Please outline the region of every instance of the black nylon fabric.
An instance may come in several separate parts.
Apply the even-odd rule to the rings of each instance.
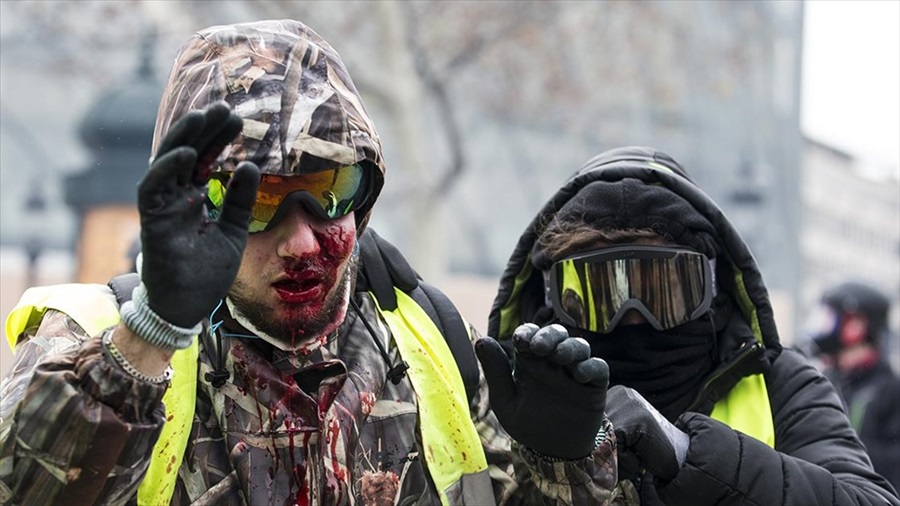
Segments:
[[[846,423],[840,400],[827,379],[795,350],[785,350],[774,363],[766,382],[774,416],[776,439],[775,451],[762,443],[704,415],[693,413],[682,415],[676,425],[689,434],[691,441],[684,465],[676,478],[657,489],[663,505],[711,505],[805,506],[896,505],[900,502],[888,492],[886,480],[873,471],[855,433]]]
[[[711,259],[716,257],[721,248],[714,238],[715,231],[711,223],[695,208],[686,201],[665,188],[650,186],[637,179],[626,179],[616,182],[594,181],[585,186],[557,212],[550,227],[559,222],[570,223],[583,223],[601,229],[651,229],[663,238],[701,253]],[[553,263],[546,255],[542,244],[537,242],[532,253],[532,263],[539,269],[546,270]]]
[[[133,290],[140,282],[140,276],[136,273],[124,273],[113,278],[106,284],[112,289],[117,301],[118,306],[120,306],[124,303],[131,300]]]
[[[796,351],[782,350],[768,293],[752,253],[714,201],[692,183],[682,168],[668,156],[650,148],[628,147],[601,153],[568,179],[526,228],[515,247],[501,279],[488,324],[488,334],[505,341],[519,323],[548,319],[553,313],[545,307],[542,273],[532,265],[532,252],[537,239],[554,217],[583,187],[597,181],[614,182],[630,179],[665,189],[692,206],[712,225],[713,237],[723,250],[717,257],[717,286],[732,301],[724,327],[716,332],[716,350],[720,363],[709,375],[692,409],[709,414],[715,402],[724,397],[741,378],[761,373],[767,386],[771,413],[760,406],[760,417],[772,416],[775,434],[774,449],[703,414],[692,412],[679,416],[677,425],[691,436],[686,463],[668,484],[646,473],[635,482],[643,506],[704,505],[815,506],[885,505],[900,506],[886,481],[874,472],[865,451],[842,410],[841,403],[830,382]]]
[[[546,204],[526,228],[514,249],[506,268],[501,276],[498,291],[489,317],[487,334],[502,340],[508,338],[515,327],[530,317],[530,313],[521,310],[525,307],[533,307],[531,300],[543,301],[543,294],[520,290],[522,286],[544,286],[537,270],[517,284],[517,280],[531,262],[531,254],[537,238],[551,221],[553,216],[586,185],[596,181],[618,181],[629,178],[664,187],[693,206],[712,224],[716,240],[723,249],[718,268],[734,274],[740,272],[744,291],[753,307],[753,314],[749,313],[749,308],[741,308],[746,319],[756,317],[769,360],[773,360],[781,349],[770,300],[760,272],[753,256],[746,244],[715,202],[693,183],[683,168],[669,156],[652,148],[638,146],[614,149],[597,155],[572,176]],[[735,287],[731,293],[737,302],[739,295]]]
[[[579,330],[590,344],[592,356],[602,357],[608,364],[610,371],[610,385],[624,385],[639,391],[667,420],[673,421],[694,401],[695,393],[713,367],[712,355],[715,349],[709,332],[692,334],[675,328],[671,331],[657,331],[648,325],[633,325],[619,328],[612,334],[597,334]]]

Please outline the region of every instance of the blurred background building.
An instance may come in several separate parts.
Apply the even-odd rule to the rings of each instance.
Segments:
[[[800,119],[804,2],[647,1],[643,2],[326,2],[266,1],[192,2],[87,0],[80,2],[25,1],[0,3],[0,311],[4,318],[30,279],[39,284],[77,281],[103,282],[127,267],[126,251],[135,234],[134,185],[146,167],[153,119],[166,74],[178,47],[193,31],[210,25],[257,19],[290,17],[304,21],[333,44],[345,60],[382,135],[388,169],[385,187],[371,225],[405,251],[422,274],[447,290],[476,327],[484,328],[498,278],[526,223],[566,177],[599,151],[622,145],[650,145],[678,159],[732,219],[754,251],[772,295],[783,340],[790,344],[803,329],[804,314],[824,286],[849,275],[871,280],[900,300],[900,185],[895,175],[872,177],[852,155],[803,135]]]
[[[864,164],[841,150],[806,138],[803,149],[802,180],[800,199],[803,208],[799,239],[801,251],[801,287],[797,306],[808,310],[817,302],[825,290],[849,279],[862,280],[881,288],[892,300],[888,322],[893,332],[892,341],[886,345],[890,353],[889,362],[900,372],[900,343],[897,333],[900,320],[900,186],[896,180],[866,173]],[[801,322],[799,333],[804,332],[806,322]]]

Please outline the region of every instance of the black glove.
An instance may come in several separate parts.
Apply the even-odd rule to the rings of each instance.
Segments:
[[[635,390],[617,384],[608,391],[608,415],[615,431],[619,461],[620,477],[627,478],[640,475],[645,468],[663,481],[671,481],[677,474],[684,461],[689,443],[689,436],[669,422],[647,401]]]
[[[216,220],[210,220],[205,209],[206,187],[212,165],[219,154],[241,131],[243,122],[225,102],[218,102],[201,111],[191,111],[174,123],[162,142],[149,170],[138,186],[138,207],[141,225],[142,258],[141,277],[146,289],[149,307],[167,322],[182,327],[192,327],[209,315],[216,305],[227,293],[237,273],[247,240],[249,219],[259,181],[259,171],[255,164],[248,162],[239,164],[228,186],[220,217]]]
[[[594,450],[596,437],[602,426],[609,375],[608,366],[604,360],[590,357],[590,345],[582,338],[570,337],[563,326],[556,324],[541,328],[533,324],[526,324],[517,328],[513,335],[515,352],[512,364],[501,346],[495,339],[488,337],[477,340],[475,348],[489,386],[491,405],[504,429],[518,442],[528,448],[546,456],[570,460],[585,458]]]

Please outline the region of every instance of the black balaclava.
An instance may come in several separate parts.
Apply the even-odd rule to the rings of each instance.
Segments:
[[[702,383],[717,364],[716,335],[725,328],[732,305],[730,296],[718,289],[709,313],[698,319],[665,331],[657,331],[649,325],[618,326],[608,334],[595,333],[579,328],[569,328],[570,334],[582,336],[591,344],[592,356],[603,358],[610,367],[610,385],[620,384],[636,389],[669,420],[673,420],[693,402]],[[721,249],[715,240],[715,229],[704,216],[686,201],[666,188],[646,184],[634,178],[615,182],[598,181],[588,184],[560,209],[551,224],[584,224],[603,230],[651,229],[663,239],[704,254],[713,260]],[[538,269],[547,270],[552,264],[539,240],[532,252],[532,261]],[[533,321],[542,325],[556,321],[551,307],[543,307],[534,316]]]

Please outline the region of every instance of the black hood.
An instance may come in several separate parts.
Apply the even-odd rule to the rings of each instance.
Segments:
[[[683,168],[669,156],[652,148],[640,147],[625,147],[604,152],[594,157],[564,183],[559,191],[546,203],[521,236],[500,279],[499,288],[489,317],[488,334],[500,340],[508,339],[519,324],[533,321],[536,312],[545,306],[542,271],[534,267],[532,256],[537,240],[557,215],[584,187],[597,182],[627,182],[631,185],[640,183],[653,187],[653,192],[667,191],[672,193],[673,201],[684,202],[698,211],[704,224],[702,234],[711,235],[715,245],[719,276],[718,287],[730,295],[740,311],[734,311],[733,318],[742,318],[755,339],[766,347],[768,359],[773,360],[780,352],[781,348],[769,297],[754,257],[741,237],[713,200],[697,187]],[[730,274],[733,282],[721,279],[722,272]],[[721,343],[730,349],[743,343]]]

